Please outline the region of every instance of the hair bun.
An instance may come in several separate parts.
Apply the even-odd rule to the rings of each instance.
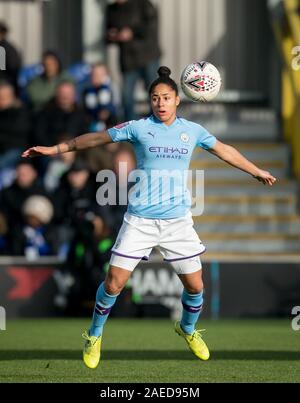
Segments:
[[[158,69],[158,73],[159,77],[170,77],[171,73],[171,71],[168,67],[164,66],[162,66]]]

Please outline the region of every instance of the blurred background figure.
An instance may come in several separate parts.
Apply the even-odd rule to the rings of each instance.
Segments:
[[[94,302],[93,299],[98,286],[99,282],[104,280],[107,271],[111,254],[110,250],[114,242],[114,235],[109,225],[110,223],[105,214],[99,215],[99,211],[96,207],[94,211],[90,210],[84,217],[80,226],[77,226],[69,248],[65,264],[64,275],[66,279],[72,278],[73,282],[67,281],[71,285],[67,288],[64,288],[58,299],[56,296],[56,301],[60,301],[62,307],[66,313],[78,316],[89,312]]]
[[[95,202],[96,185],[95,178],[91,173],[86,163],[81,159],[74,160],[74,162],[66,173],[62,177],[56,192],[55,204],[56,206],[56,217],[63,226],[73,230],[78,227],[86,214],[90,211]]]
[[[88,131],[89,121],[81,107],[77,104],[76,97],[76,89],[74,84],[69,81],[64,81],[59,84],[55,90],[55,98],[47,103],[37,116],[35,128],[35,137],[34,141],[38,144],[51,145],[57,143],[61,138],[70,139]]]
[[[62,243],[70,243],[78,231],[82,231],[85,227],[86,222],[89,221],[88,214],[91,213],[100,217],[106,217],[106,222],[112,223],[113,219],[111,216],[109,207],[99,207],[96,201],[97,184],[94,175],[90,170],[86,162],[81,159],[77,159],[66,173],[62,177],[55,194],[55,204],[56,220],[60,225],[61,231],[60,231]]]
[[[77,159],[63,176],[56,192],[55,201],[56,221],[59,226],[58,236],[60,247],[60,255],[64,255],[65,262],[64,273],[59,280],[64,285],[67,281],[68,286],[62,287],[55,300],[58,307],[63,308],[70,314],[83,314],[83,300],[92,300],[99,283],[105,277],[105,268],[110,258],[110,249],[114,241],[112,230],[115,220],[110,206],[99,206],[96,201],[97,184],[94,175],[89,169],[88,165],[81,159]]]
[[[18,50],[7,40],[7,36],[9,32],[8,26],[2,21],[0,21],[0,46],[5,49],[6,57],[6,63],[5,70],[0,70],[0,80],[6,80],[12,85],[14,89],[16,94],[18,94],[18,75],[21,68],[22,63],[21,56]]]
[[[22,208],[23,222],[19,222],[14,227],[14,233],[10,240],[11,254],[13,255],[24,256],[30,261],[35,260],[42,256],[56,255],[57,251],[56,242],[56,235],[53,227],[51,227],[51,222],[54,213],[53,206],[50,200],[44,196],[36,195],[31,196],[23,203]]]
[[[27,110],[22,105],[18,99],[16,98],[13,85],[7,82],[0,82],[0,188],[10,183],[11,179],[11,169],[15,168],[17,160],[19,160],[21,152],[28,143],[31,130],[31,121]]]
[[[87,88],[85,90],[83,94],[83,103],[86,111],[91,118],[91,122],[90,131],[99,131],[114,126],[117,122],[118,95],[108,72],[107,66],[102,63],[97,63],[92,66],[91,77],[91,85]]]
[[[0,209],[4,212],[10,228],[13,232],[14,225],[23,220],[22,207],[27,198],[33,195],[39,195],[48,196],[45,188],[41,185],[38,177],[38,173],[31,160],[22,159],[18,163],[16,168],[15,179],[11,186],[4,189],[0,192]]]
[[[124,117],[126,121],[132,120],[136,118],[134,107],[135,99],[135,88],[139,80],[143,80],[147,89],[155,77],[159,64],[160,51],[158,39],[158,17],[157,10],[149,0],[117,0],[112,4],[108,5],[106,14],[107,22],[107,39],[108,43],[119,45],[120,55],[120,67],[123,74],[123,99]]]
[[[42,109],[46,104],[49,101],[54,97],[57,85],[63,81],[72,79],[64,70],[63,72],[62,63],[57,53],[49,50],[43,53],[42,59],[43,73],[35,78],[28,84],[27,91],[27,95],[28,101],[33,111],[38,111]]]
[[[49,101],[36,116],[34,132],[34,143],[39,144],[50,145],[58,143],[62,140],[66,140],[77,136],[88,131],[89,125],[89,119],[84,112],[83,108],[79,106],[76,100],[76,89],[74,84],[70,80],[59,83],[55,91],[55,98]],[[49,158],[42,158],[38,160],[38,165],[41,176],[45,176],[50,160]]]

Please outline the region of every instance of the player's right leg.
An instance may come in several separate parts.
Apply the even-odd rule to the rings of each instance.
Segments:
[[[83,338],[86,340],[83,352],[83,361],[87,367],[93,369],[97,367],[99,363],[101,355],[101,347],[103,327],[118,296],[126,284],[131,274],[131,271],[113,266],[110,267],[105,280],[99,287],[96,296],[96,300],[91,327],[89,331],[83,333]]]
[[[112,253],[109,270],[105,280],[100,286],[97,292],[92,324],[89,332],[84,333],[83,337],[87,340],[86,346],[84,350],[84,362],[90,368],[96,368],[100,359],[100,349],[102,337],[103,327],[114,304],[119,294],[126,284],[131,274],[141,259],[149,257],[153,246],[157,245],[158,230],[153,220],[145,219],[125,213],[124,220],[115,243],[112,249]]]

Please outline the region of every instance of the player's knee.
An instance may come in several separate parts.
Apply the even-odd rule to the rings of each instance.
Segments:
[[[187,292],[192,295],[201,294],[203,292],[203,288],[190,288],[192,289],[188,289]]]
[[[196,284],[194,284],[187,287],[185,287],[186,291],[190,294],[199,294],[203,292],[203,287],[204,289],[203,283],[204,282],[200,281]]]
[[[105,289],[108,294],[112,295],[116,295],[120,293],[123,289],[125,285],[121,280],[116,277],[112,276],[108,276],[106,280],[105,281]]]
[[[116,282],[109,282],[105,284],[105,288],[107,293],[111,295],[116,295],[120,293],[124,287]]]

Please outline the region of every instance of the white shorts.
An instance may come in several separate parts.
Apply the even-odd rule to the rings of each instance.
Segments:
[[[178,274],[187,274],[199,271],[202,267],[199,255],[205,252],[205,248],[193,227],[193,223],[192,214],[189,212],[187,216],[176,219],[148,219],[135,216],[125,213],[123,223],[115,243],[112,249],[112,253],[110,265],[132,271],[142,259],[147,261],[154,246],[158,249],[162,255],[165,261],[170,262],[172,266]]]

